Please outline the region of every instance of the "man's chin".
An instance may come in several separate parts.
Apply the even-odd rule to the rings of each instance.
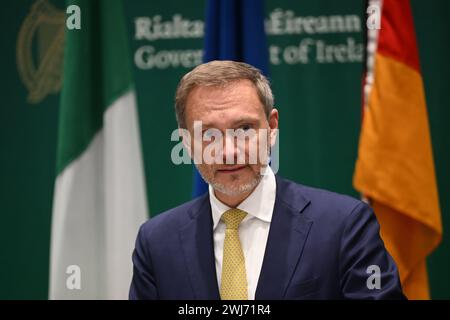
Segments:
[[[225,185],[219,183],[215,183],[211,185],[216,192],[219,192],[228,196],[237,196],[247,192],[246,188],[236,187],[225,186]]]
[[[235,196],[243,194],[252,191],[259,183],[261,179],[259,178],[254,178],[249,181],[243,182],[242,181],[226,182],[222,183],[222,181],[215,181],[211,184],[214,190],[227,195],[230,196]]]

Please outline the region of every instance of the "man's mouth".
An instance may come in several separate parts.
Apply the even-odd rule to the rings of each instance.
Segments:
[[[238,166],[232,166],[219,169],[216,171],[223,173],[234,173],[242,171],[246,166],[244,165],[240,165]]]

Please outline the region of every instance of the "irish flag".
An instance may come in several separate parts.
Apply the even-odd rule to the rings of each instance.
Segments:
[[[381,234],[388,249],[398,265],[404,291],[409,299],[425,299],[429,298],[426,258],[440,242],[442,233],[441,217],[427,110],[411,8],[409,0],[386,0],[370,2],[381,7],[381,30],[369,30],[368,43],[368,71],[366,80],[364,109],[358,156],[354,177],[354,187],[368,198],[374,209],[381,226]]]
[[[80,7],[81,19],[81,29],[66,30],[63,86],[60,106],[57,163],[57,176],[55,184],[52,223],[49,298],[56,299],[127,299],[132,271],[131,256],[138,227],[147,217],[146,196],[136,102],[127,47],[127,38],[121,3],[115,0],[81,0],[69,2]]]

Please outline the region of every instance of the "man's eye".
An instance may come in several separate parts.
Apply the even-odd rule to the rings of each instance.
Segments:
[[[215,138],[217,134],[217,130],[211,129],[209,129],[203,132],[203,137],[206,138],[210,139],[214,137]]]
[[[249,130],[251,127],[251,125],[247,124],[246,125],[242,125],[240,128],[245,131]]]

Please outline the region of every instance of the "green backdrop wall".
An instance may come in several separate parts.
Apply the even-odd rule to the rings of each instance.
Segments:
[[[271,65],[270,76],[280,117],[280,174],[298,182],[358,196],[352,186],[352,175],[357,152],[360,118],[363,31],[365,23],[363,1],[310,1],[266,0],[266,25],[270,49]],[[0,89],[2,100],[0,110],[0,299],[47,299],[51,212],[55,166],[59,93],[45,92],[41,101],[30,101],[30,92],[41,88],[43,79],[49,79],[57,88],[58,78],[51,70],[42,68],[42,62],[48,54],[57,61],[58,53],[49,49],[56,26],[42,24],[29,40],[30,47],[19,40],[20,30],[31,23],[30,10],[37,0],[25,0],[11,3],[0,14],[2,40]],[[172,165],[169,153],[176,142],[170,142],[170,134],[176,127],[173,109],[173,96],[179,78],[201,60],[204,5],[202,0],[184,2],[172,0],[136,0],[124,2],[137,91],[150,213],[154,215],[190,199],[192,167]],[[447,60],[450,55],[450,28],[446,18],[450,5],[446,0],[432,1],[412,0],[431,127],[444,228],[444,241],[429,260],[429,274],[433,298],[450,298],[450,239],[447,232],[450,227],[450,131],[447,123],[450,118],[447,76],[450,72],[450,65]],[[321,27],[296,29],[292,22],[295,17],[322,21]],[[64,8],[63,0],[40,0],[41,15],[53,15],[45,5],[49,4],[60,10]],[[31,57],[28,62],[23,57],[24,52]]]

